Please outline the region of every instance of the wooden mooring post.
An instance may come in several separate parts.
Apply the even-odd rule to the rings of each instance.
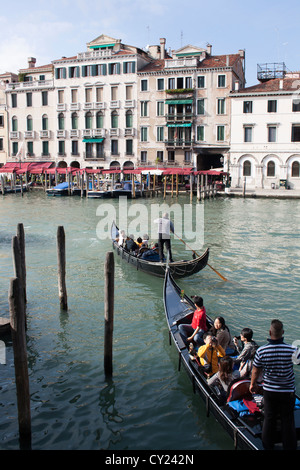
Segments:
[[[9,299],[10,319],[14,356],[14,360],[16,384],[18,414],[19,430],[20,438],[31,439],[31,423],[30,400],[28,366],[27,355],[25,329],[25,309],[23,299],[23,288],[21,280],[18,278],[14,278],[10,280]]]
[[[57,232],[57,245],[58,267],[58,286],[60,306],[62,310],[68,310],[67,298],[66,279],[66,260],[65,237],[65,232],[63,226],[59,226]]]
[[[22,282],[23,291],[24,295],[24,299],[25,305],[27,301],[26,284],[26,266],[25,245],[25,236],[24,227],[22,223],[19,223],[17,227],[17,236],[19,244],[21,262]]]
[[[114,257],[113,252],[108,252],[106,256],[105,265],[105,290],[104,307],[105,321],[104,344],[104,369],[106,377],[111,377],[113,370],[113,337],[114,315]]]

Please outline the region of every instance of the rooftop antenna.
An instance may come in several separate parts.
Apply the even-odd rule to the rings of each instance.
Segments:
[[[181,48],[183,45],[183,31],[181,31]]]

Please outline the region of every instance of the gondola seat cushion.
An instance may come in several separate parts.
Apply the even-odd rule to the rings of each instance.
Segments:
[[[237,381],[231,385],[228,395],[227,402],[229,402],[237,400],[241,400],[245,398],[250,397],[252,398],[249,389],[251,381],[248,379],[245,379]]]

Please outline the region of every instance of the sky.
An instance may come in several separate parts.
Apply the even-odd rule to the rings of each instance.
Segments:
[[[159,44],[161,37],[166,38],[166,49],[175,50],[187,44],[204,48],[208,43],[212,44],[212,53],[216,55],[223,54],[237,53],[240,48],[246,51],[246,75],[247,87],[257,83],[257,63],[285,62],[287,69],[291,71],[300,71],[299,25],[300,5],[299,0],[252,0],[248,2],[228,0],[214,0],[210,2],[199,0],[33,0],[26,2],[22,0],[14,0],[10,3],[2,0],[0,12],[0,73],[7,72],[18,73],[19,69],[27,67],[28,57],[37,58],[36,66],[46,65],[64,56],[70,57],[86,50],[86,44],[102,34],[121,39],[123,43],[143,48],[149,45]]]

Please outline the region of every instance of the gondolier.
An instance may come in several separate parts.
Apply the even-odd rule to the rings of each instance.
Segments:
[[[169,216],[168,213],[164,213],[162,217],[154,220],[154,223],[158,224],[158,237],[159,251],[160,261],[164,263],[164,245],[165,243],[169,256],[169,262],[173,262],[171,248],[170,232],[174,233],[174,226],[173,222],[169,220]]]

